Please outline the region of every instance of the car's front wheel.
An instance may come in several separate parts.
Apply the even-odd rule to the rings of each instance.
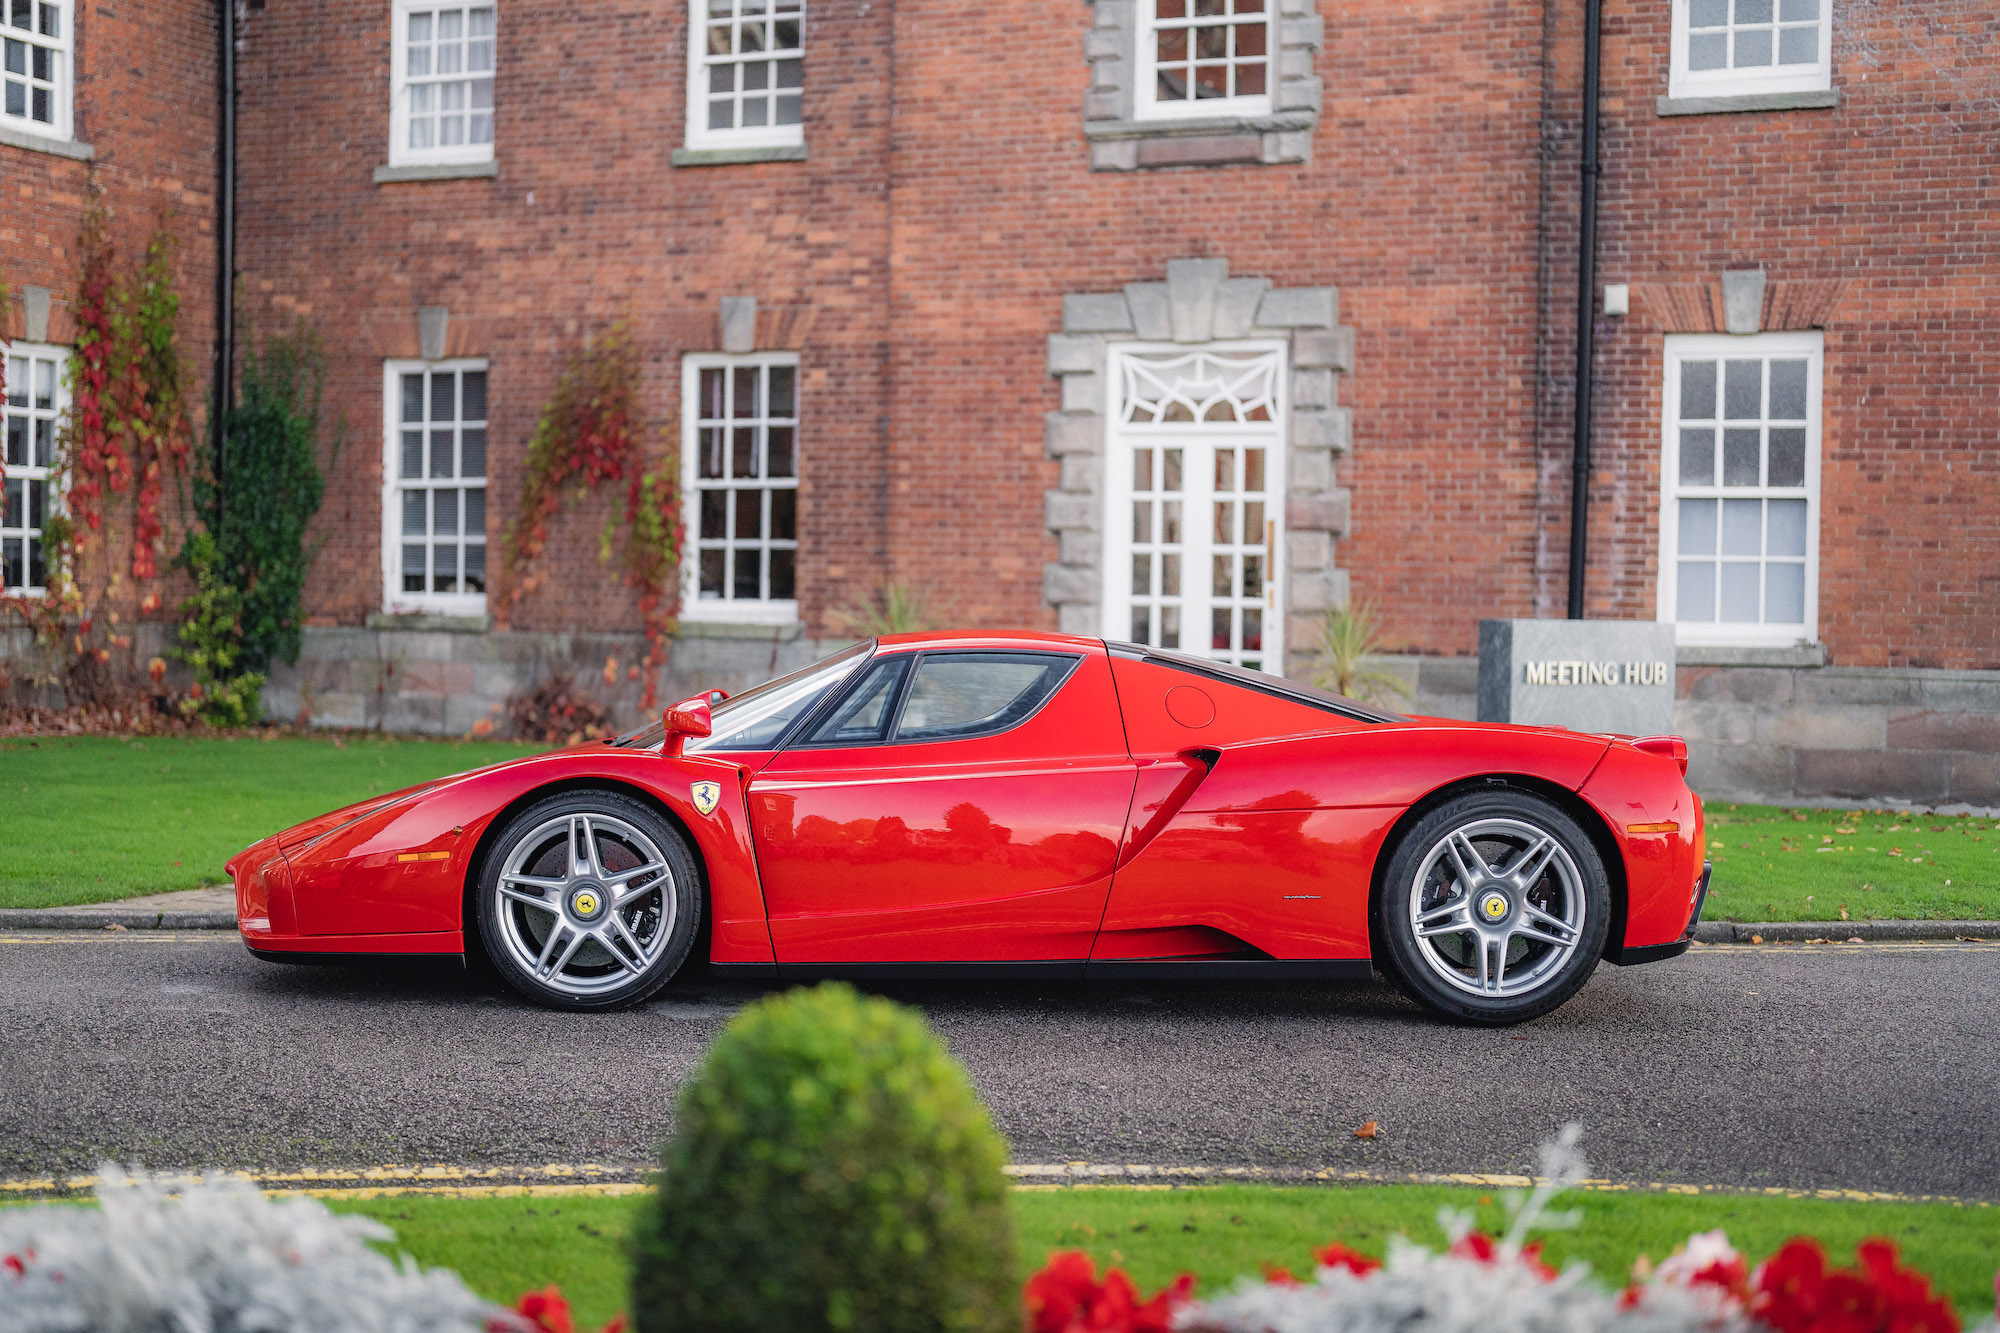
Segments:
[[[1373,917],[1384,971],[1411,998],[1453,1019],[1490,1026],[1517,1023],[1545,1014],[1567,1000],[1587,979],[1601,956],[1611,914],[1610,884],[1601,857],[1585,831],[1556,804],[1529,792],[1497,787],[1456,796],[1429,812],[1406,833],[1391,855]]]
[[[482,866],[476,895],[480,936],[496,970],[521,994],[546,1005],[575,1010],[613,1009],[637,1003],[662,988],[684,964],[699,931],[701,900],[697,862],[684,836],[654,809],[628,796],[606,791],[578,791],[547,797],[514,816],[500,832]]]

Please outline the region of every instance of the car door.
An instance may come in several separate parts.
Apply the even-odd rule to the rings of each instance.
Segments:
[[[1103,648],[1041,651],[954,649],[881,653],[834,704],[755,777],[750,786],[751,818],[777,961],[782,964],[1081,961],[1100,923],[1135,780]]]

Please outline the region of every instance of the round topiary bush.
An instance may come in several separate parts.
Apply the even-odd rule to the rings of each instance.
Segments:
[[[1022,1326],[1003,1168],[1007,1150],[963,1072],[915,1012],[832,983],[758,1002],[731,1021],[679,1099],[676,1133],[666,1146],[657,1190],[637,1220],[633,1242],[632,1313],[639,1333],[765,1333],[850,1329],[872,1333],[996,1333]]]

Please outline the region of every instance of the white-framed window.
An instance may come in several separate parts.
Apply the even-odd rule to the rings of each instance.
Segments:
[[[483,360],[386,361],[384,382],[385,452],[383,507],[384,606],[389,613],[426,612],[449,615],[476,615],[485,613],[488,563],[486,518],[488,374]]]
[[[1240,342],[1200,347],[1140,344],[1112,348],[1108,374],[1116,399],[1108,424],[1103,629],[1105,637],[1173,648],[1276,674],[1283,672],[1284,404],[1286,349],[1282,343]]]
[[[1675,98],[1828,90],[1830,86],[1830,0],[1673,0],[1669,94]]]
[[[1139,57],[1134,110],[1141,119],[1269,114],[1272,104],[1273,63],[1270,0],[1137,0],[1139,21],[1136,37]]]
[[[44,533],[46,521],[60,503],[57,443],[61,417],[69,402],[63,371],[70,355],[68,348],[14,342],[5,348],[4,451],[4,514],[0,514],[0,595],[34,595],[45,591],[47,560]]]
[[[804,0],[690,0],[690,57],[687,144],[689,148],[776,147],[803,144],[802,104]]]
[[[0,123],[54,138],[69,139],[72,134],[72,0],[0,0],[5,13],[0,15]]]
[[[448,164],[490,161],[493,156],[493,119],[497,13],[493,3],[441,4],[433,0],[395,0],[393,11],[392,67],[394,72],[390,165]]]
[[[799,360],[793,353],[690,356],[683,362],[683,482],[687,546],[683,559],[683,618],[791,624],[797,620],[799,405]]]
[[[1816,639],[1823,335],[1815,332],[1747,336],[1677,335],[1666,338],[1659,617],[1676,625],[1677,642],[1716,645],[1787,645]]]

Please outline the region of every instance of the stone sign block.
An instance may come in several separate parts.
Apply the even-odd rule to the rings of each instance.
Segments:
[[[1481,620],[1479,638],[1478,712],[1480,721],[1561,726],[1584,732],[1606,732],[1639,736],[1665,734],[1673,731],[1675,706],[1675,650],[1673,625],[1659,622],[1594,620]]]

